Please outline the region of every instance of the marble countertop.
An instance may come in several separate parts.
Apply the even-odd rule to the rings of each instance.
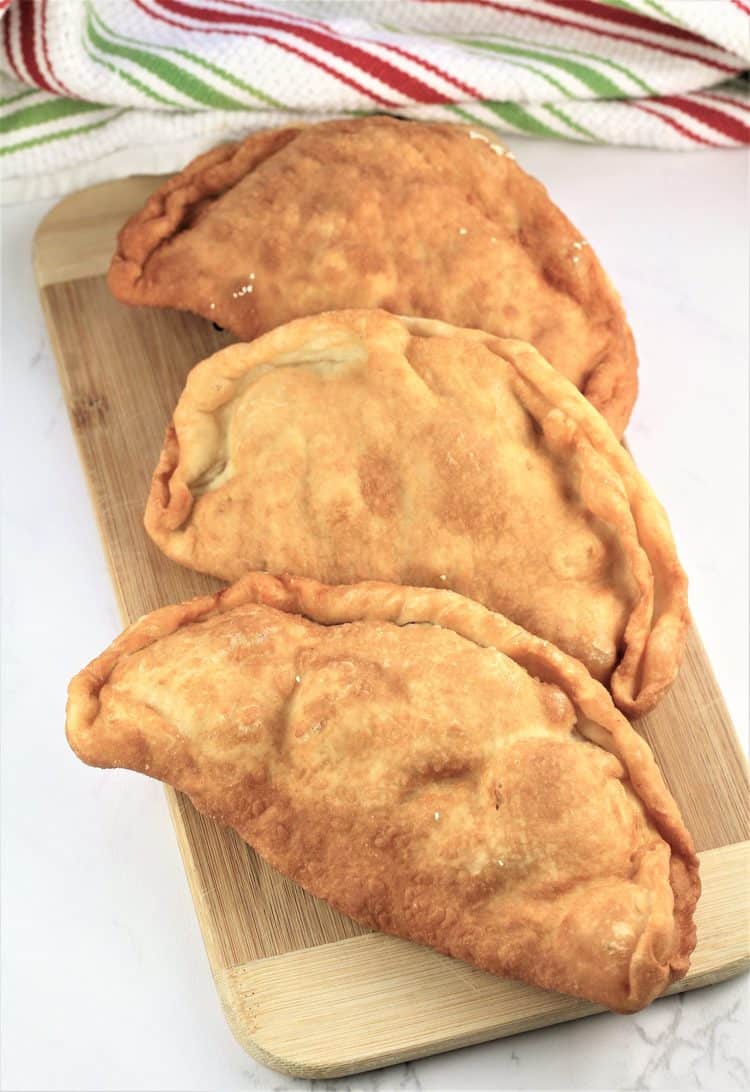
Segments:
[[[267,1071],[243,1053],[226,1026],[214,989],[161,787],[122,770],[98,778],[73,758],[63,738],[66,681],[120,630],[114,598],[35,291],[30,256],[33,231],[52,201],[7,207],[2,211],[3,506],[2,801],[2,1087],[11,1090],[283,1090],[310,1085]],[[691,587],[691,607],[741,737],[747,747],[748,246],[747,155],[743,152],[666,153],[518,140],[510,143],[523,165],[538,176],[595,247],[628,307],[641,356],[641,394],[627,435],[635,456],[668,509]],[[750,1084],[748,980],[746,976],[704,990],[660,1001],[632,1018],[606,1014],[362,1076],[320,1083],[318,1088],[385,1092],[392,1089],[746,1089]]]

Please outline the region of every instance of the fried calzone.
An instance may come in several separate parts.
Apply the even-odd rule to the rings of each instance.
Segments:
[[[491,132],[463,125],[409,121],[374,116],[262,131],[204,154],[162,185],[123,227],[109,273],[109,288],[124,303],[192,310],[247,341],[294,318],[342,308],[377,308],[436,319],[531,342],[553,365],[579,387],[621,435],[637,393],[637,356],[620,300],[589,245],[551,200],[543,186],[523,171]]]
[[[71,682],[66,729],[72,748],[87,764],[128,767],[165,781],[188,794],[198,809],[237,830],[274,868],[365,925],[430,946],[489,971],[598,1002],[617,1011],[635,1011],[685,973],[696,938],[692,917],[699,890],[696,856],[688,833],[647,746],[581,664],[498,615],[455,593],[374,583],[329,588],[309,580],[253,574],[219,594],[155,611],[139,620]]]
[[[664,511],[601,415],[529,345],[426,320],[398,318],[378,311],[349,311],[297,320],[250,343],[229,346],[192,369],[178,404],[153,481],[145,516],[146,529],[169,558],[230,582],[250,570],[293,573],[336,584],[368,579],[452,589],[483,603],[581,660],[627,714],[638,715],[651,708],[676,676],[688,625],[686,585]]]

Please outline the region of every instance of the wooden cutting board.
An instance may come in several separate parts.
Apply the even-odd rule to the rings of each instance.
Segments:
[[[229,1023],[239,1042],[262,1063],[297,1076],[328,1077],[365,1070],[592,1014],[596,1006],[492,976],[413,944],[366,931],[275,873],[232,833],[198,814],[185,797],[166,791],[215,982]],[[47,324],[124,623],[160,606],[216,589],[217,583],[165,560],[142,529],[142,511],[165,428],[190,367],[231,339],[195,316],[121,306],[108,293],[104,277],[118,227],[156,185],[157,178],[134,178],[92,187],[59,203],[39,226],[35,242],[35,268]],[[699,941],[688,977],[676,985],[676,991],[709,985],[750,965],[750,829],[746,765],[698,635],[693,632],[678,681],[656,711],[637,724],[653,748],[700,852],[704,891],[697,913]]]

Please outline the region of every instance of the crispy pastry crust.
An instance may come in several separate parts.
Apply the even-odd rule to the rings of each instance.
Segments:
[[[141,618],[70,683],[67,713],[67,739],[82,760],[92,765],[129,767],[168,782],[190,795],[198,808],[234,828],[276,868],[362,923],[427,944],[489,970],[599,1001],[617,1011],[635,1011],[685,974],[696,939],[692,914],[700,889],[694,846],[649,749],[581,664],[502,617],[454,593],[374,583],[334,587],[299,578],[251,574],[219,594],[164,608]],[[421,706],[418,691],[401,692],[404,679],[417,688],[434,646],[433,637],[454,641],[455,656],[506,656],[527,673],[524,685],[504,662],[470,679],[476,718],[495,669],[515,680],[493,712],[496,737],[476,724],[451,722],[454,711],[435,695],[432,722],[408,720],[410,709]],[[574,758],[583,785],[561,783],[574,817],[587,807],[577,846],[565,834],[560,859],[548,856],[560,813],[544,804],[559,790],[534,743],[528,722],[516,732],[518,693],[538,693],[552,734],[538,741],[543,752],[554,755],[557,738]],[[488,752],[492,774],[501,774],[513,809],[512,779],[521,771],[514,823],[523,825],[531,863],[486,877],[474,860],[498,820],[482,786]],[[159,645],[183,631],[182,656],[230,656],[239,666],[242,690],[225,673],[209,706],[208,721],[191,726],[193,669]],[[238,724],[261,679],[257,648],[263,642],[273,666],[273,701],[282,713],[260,732]],[[374,690],[390,672],[406,732],[381,745],[384,703]],[[417,666],[389,668],[381,623],[392,623],[408,636]],[[335,692],[334,756],[324,750],[332,743],[308,724],[331,687]],[[300,667],[293,648],[301,633],[309,650],[331,633],[342,640],[337,657],[326,650]],[[386,827],[378,804],[410,764],[421,772],[408,791],[393,794]],[[316,670],[324,673],[306,722],[298,671],[315,678]],[[571,880],[568,852],[580,854],[602,872]],[[625,794],[612,810],[604,798],[611,776],[619,778]],[[432,821],[433,800],[447,800],[444,824],[459,815],[457,830]],[[625,874],[607,871],[610,851],[624,854]],[[605,781],[585,781],[588,769],[609,762]],[[509,730],[516,740],[496,767],[494,757]],[[259,623],[247,617],[251,603],[272,608]],[[468,742],[453,753],[441,749],[458,731]],[[606,830],[601,865],[591,831]],[[349,622],[366,625],[363,661],[361,625],[355,638]],[[374,780],[351,785],[355,769]],[[302,618],[322,625],[311,637]],[[346,709],[351,692],[366,703]],[[444,871],[452,853],[459,871]],[[602,800],[587,799],[598,783]],[[537,883],[534,869],[554,879]]]
[[[540,183],[523,172],[491,133],[466,126],[369,117],[253,133],[240,143],[223,145],[199,157],[162,185],[122,228],[107,280],[114,295],[125,303],[191,310],[249,340],[293,318],[342,307],[375,307],[437,319],[531,342],[581,389],[621,436],[637,395],[637,359],[633,339],[618,296],[594,254]]]
[[[568,380],[551,368],[531,346],[429,320],[402,318],[372,311],[331,313],[290,323],[248,345],[229,346],[192,369],[167,434],[146,507],[145,525],[152,538],[173,560],[230,581],[251,569],[290,570],[331,582],[374,578],[452,588],[506,614],[581,659],[596,677],[609,684],[618,707],[632,716],[642,715],[656,704],[679,670],[688,629],[687,584],[663,509],[604,420]],[[376,400],[390,383],[400,383],[404,391],[381,412],[402,414],[395,440],[383,440],[372,489],[381,491],[363,528],[382,528],[381,547],[365,546],[361,528],[351,531],[342,518],[332,519],[331,501],[315,503],[308,483],[290,518],[283,485],[273,485],[253,464],[264,452],[236,453],[231,428],[248,428],[232,416],[241,402],[248,416],[248,384],[278,366],[280,376],[293,356],[302,366],[317,357],[335,385],[339,356],[359,352]],[[404,439],[425,388],[425,375],[441,412],[434,459],[444,456],[442,427],[455,430],[463,447],[485,453],[470,456],[463,477],[451,476],[449,510],[440,517],[434,507],[435,474],[420,486],[421,524],[432,529],[426,540],[416,539],[414,513],[404,529],[402,489],[424,442]],[[508,387],[529,421],[514,433],[497,418],[470,420],[492,396],[492,387],[482,387],[492,361],[463,359],[449,390],[429,354],[432,339],[460,339],[456,353],[480,344],[497,358],[496,385]],[[527,469],[512,444],[531,426],[539,435],[521,442],[546,454],[544,473],[557,483],[537,512],[520,515],[524,500],[503,497],[502,463],[515,459],[519,468],[510,485],[523,491]],[[308,463],[285,475],[342,480],[365,449],[348,448],[360,441],[357,429],[350,437],[308,435]],[[568,534],[583,537],[599,526],[608,528],[584,549],[608,550],[607,541],[616,541],[622,560],[609,578],[604,621],[587,621],[592,596],[602,590],[598,562],[576,561],[575,580],[567,568]],[[241,510],[243,470],[251,475],[254,503],[265,489],[274,506],[265,524],[248,523]],[[561,574],[533,551],[531,539],[560,535]],[[560,513],[548,506],[562,492],[587,515],[562,533]],[[300,410],[284,409],[286,386],[273,404],[288,431]],[[494,561],[506,542],[513,545],[514,565],[501,571]],[[386,495],[386,471],[395,459],[402,478]],[[316,458],[334,458],[339,446],[345,465],[319,470]],[[465,522],[457,531],[451,507],[468,504]],[[400,561],[388,553],[398,534],[406,536]],[[455,564],[443,574],[439,551],[452,550]],[[321,560],[323,538],[332,546],[333,559]],[[361,473],[347,489],[367,491]],[[488,434],[504,447],[484,450]],[[282,537],[273,552],[269,541],[272,530]],[[418,371],[412,365],[417,351],[424,355]],[[283,449],[273,466],[284,468]],[[361,400],[371,397],[364,379]],[[289,444],[278,433],[268,441]],[[358,410],[356,388],[351,412]]]

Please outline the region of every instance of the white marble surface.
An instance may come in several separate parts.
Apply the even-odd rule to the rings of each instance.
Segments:
[[[63,740],[65,684],[119,629],[114,600],[35,292],[30,263],[31,233],[51,201],[4,209],[2,220],[3,503],[2,946],[2,1087],[11,1090],[196,1090],[285,1089],[305,1085],[265,1070],[242,1053],[224,1023],[212,983],[162,793],[158,784],[125,772],[97,773],[76,762]],[[747,581],[748,283],[747,158],[743,152],[661,153],[518,141],[513,146],[522,162],[540,177],[597,249],[629,309],[640,350],[642,391],[628,438],[670,513],[690,582],[693,610],[740,734],[747,740]],[[746,1089],[749,1084],[747,978],[655,1004],[635,1018],[606,1015],[318,1087],[337,1090],[444,1089]]]

